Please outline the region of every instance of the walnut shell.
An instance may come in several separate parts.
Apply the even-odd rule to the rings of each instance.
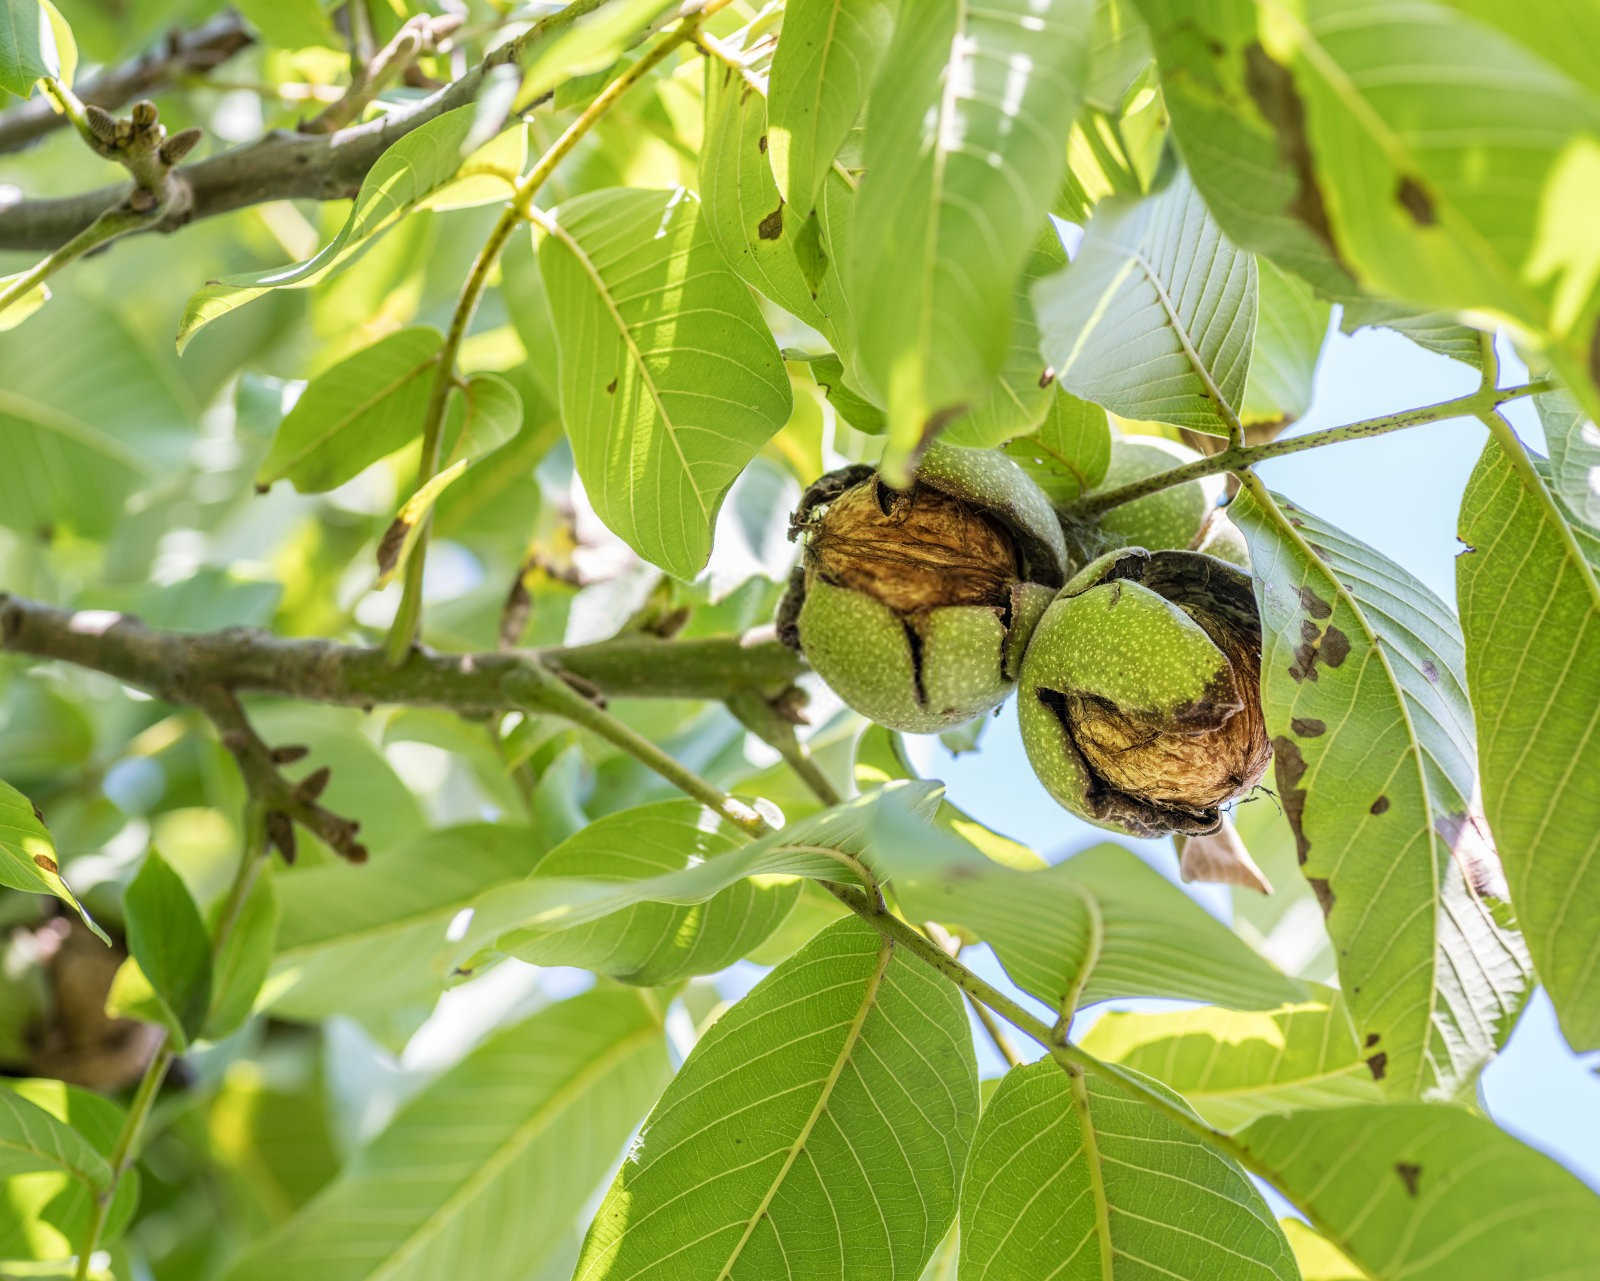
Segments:
[[[908,732],[938,732],[998,706],[1012,689],[1030,631],[1064,577],[1065,549],[1058,523],[1042,491],[1013,461],[989,452],[937,445],[929,450],[910,489],[893,491],[872,474],[852,468],[824,477],[809,490],[793,520],[794,533],[804,538],[803,555],[779,614],[779,635],[804,653],[812,667],[849,706],[879,723]]]

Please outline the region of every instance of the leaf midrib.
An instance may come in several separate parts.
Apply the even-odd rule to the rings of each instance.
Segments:
[[[667,411],[658,388],[628,325],[598,269],[587,254],[562,224],[549,217],[542,224],[546,231],[557,238],[571,253],[593,285],[597,295],[606,309],[660,417],[665,435],[671,442],[691,491],[703,517],[710,520],[710,510],[700,489],[678,436],[678,428]]]
[[[757,1225],[766,1215],[771,1203],[806,1144],[815,1126],[825,1112],[842,1072],[860,1038],[866,1019],[875,1007],[878,990],[893,954],[893,942],[885,936],[881,942],[873,971],[869,978],[858,1010],[847,1032],[836,1059],[823,1083],[816,1103],[791,1145],[788,1152],[757,1207],[749,1216],[743,1232],[715,1277],[715,1281],[729,1281],[732,1270],[752,1236]]]
[[[366,1281],[383,1281],[431,1238],[429,1228],[449,1218],[458,1207],[475,1196],[513,1160],[523,1152],[572,1101],[581,1096],[646,1042],[655,1040],[660,1030],[648,1022],[637,1031],[615,1043],[602,1055],[589,1061],[526,1120],[426,1219],[367,1277]]]

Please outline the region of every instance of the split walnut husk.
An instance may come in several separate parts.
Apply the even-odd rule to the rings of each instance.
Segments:
[[[803,540],[803,554],[779,614],[779,636],[804,653],[811,666],[848,705],[878,723],[909,732],[934,732],[958,725],[999,705],[1012,689],[1031,630],[1065,576],[1065,550],[1059,525],[1044,493],[1012,460],[991,452],[936,445],[928,450],[909,489],[891,490],[869,468],[855,467],[828,474],[811,487],[793,518],[792,532]]]
[[[1222,806],[1253,789],[1271,758],[1259,696],[1261,629],[1249,577],[1229,564],[1201,553],[1130,548],[1104,555],[1072,579],[1040,619],[1021,670],[1020,723],[1031,764],[1046,787],[1062,806],[1096,824],[1138,836],[1209,833],[1219,829]]]

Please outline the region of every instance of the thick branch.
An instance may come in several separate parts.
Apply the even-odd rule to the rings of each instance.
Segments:
[[[574,647],[470,654],[444,654],[417,648],[398,666],[390,666],[381,648],[347,645],[324,639],[285,639],[261,630],[238,628],[195,635],[159,630],[127,616],[103,611],[72,611],[0,594],[0,650],[63,661],[110,675],[172,703],[200,706],[210,690],[273,693],[304,700],[362,706],[384,703],[441,707],[472,715],[492,715],[512,706],[501,687],[507,677],[537,661],[552,665],[610,697],[672,697],[720,700],[741,688],[776,697],[802,672],[801,661],[770,634],[667,640],[633,637]]]
[[[189,32],[171,32],[160,46],[117,66],[105,68],[81,79],[74,87],[81,102],[113,111],[182,76],[204,74],[252,43],[254,39],[241,18],[229,12]],[[65,117],[53,110],[47,98],[37,96],[0,113],[0,153],[20,150],[68,123]]]
[[[324,135],[306,135],[279,129],[252,143],[176,170],[172,176],[186,188],[188,200],[175,202],[172,213],[147,228],[168,233],[190,222],[264,202],[300,198],[323,200],[353,198],[369,168],[397,139],[448,111],[475,101],[487,69],[516,60],[523,50],[598,6],[598,0],[576,0],[534,26],[523,36],[495,50],[476,67],[424,100],[396,108],[379,118]],[[17,200],[0,206],[0,250],[51,250],[77,235],[107,209],[121,203],[130,189],[125,183],[63,198]]]

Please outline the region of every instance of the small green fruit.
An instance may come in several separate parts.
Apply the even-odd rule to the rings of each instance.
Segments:
[[[1190,548],[1215,502],[1219,485],[1210,479],[1189,481],[1112,509],[1099,518],[1100,529],[1115,543],[1154,550]],[[1095,492],[1109,491],[1202,458],[1200,454],[1180,444],[1158,437],[1114,437],[1110,462],[1105,478]]]
[[[804,538],[804,550],[779,613],[779,636],[803,652],[813,669],[852,708],[883,726],[927,734],[953,727],[999,705],[1011,690],[1031,631],[1064,578],[1066,555],[1059,523],[1041,489],[1011,460],[991,451],[937,445],[927,450],[911,488],[896,492],[866,468],[848,468],[824,477],[811,487],[793,519],[793,531]]]
[[[1033,633],[1020,673],[1019,720],[1030,763],[1046,788],[1063,807],[1096,824],[1142,837],[1171,832],[1202,834],[1219,828],[1220,806],[1254,788],[1270,758],[1259,696],[1260,624],[1248,576],[1222,561],[1195,552],[1131,548],[1106,554],[1075,576],[1052,602]]]

